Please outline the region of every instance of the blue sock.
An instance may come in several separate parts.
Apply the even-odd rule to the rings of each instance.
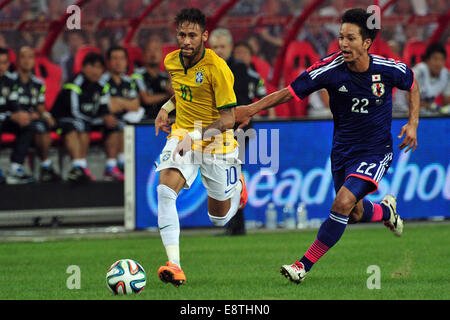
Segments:
[[[314,242],[305,254],[300,260],[303,264],[305,266],[305,270],[308,272],[312,267],[332,246],[336,244],[341,237],[345,230],[348,220],[348,216],[347,216],[331,211],[329,217],[324,221],[319,229],[316,240]]]
[[[374,207],[371,201],[364,199],[363,200],[363,214],[359,222],[369,222],[372,220],[374,209]]]
[[[390,211],[388,207],[381,203],[382,204],[380,204],[383,211],[382,221],[386,221],[390,219],[390,215],[391,215]]]

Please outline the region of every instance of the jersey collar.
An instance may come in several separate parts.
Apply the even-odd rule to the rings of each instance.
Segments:
[[[187,74],[187,71],[188,69],[193,67],[197,64],[204,58],[206,50],[205,46],[204,48],[203,53],[201,58],[195,63],[191,65],[187,66],[185,66],[181,53],[181,51],[180,49],[179,56],[180,62],[184,69],[184,73]]]

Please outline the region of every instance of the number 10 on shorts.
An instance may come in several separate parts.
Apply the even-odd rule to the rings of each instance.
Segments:
[[[237,181],[237,171],[236,167],[232,166],[231,167],[226,169],[227,177],[227,187],[231,185],[234,185]]]

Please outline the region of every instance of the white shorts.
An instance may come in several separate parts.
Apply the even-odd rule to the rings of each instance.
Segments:
[[[159,171],[170,168],[178,169],[186,180],[184,189],[189,189],[195,180],[200,169],[202,182],[206,189],[209,197],[221,201],[227,200],[233,196],[236,188],[239,184],[239,180],[241,175],[241,162],[238,157],[240,153],[237,146],[232,152],[225,154],[205,154],[201,152],[191,150],[181,157],[178,154],[173,161],[173,153],[179,141],[177,138],[169,138],[160,155],[160,162],[155,171]]]

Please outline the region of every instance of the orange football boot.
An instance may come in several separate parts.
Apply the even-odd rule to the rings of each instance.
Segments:
[[[248,195],[247,191],[244,176],[242,172],[241,175],[240,180],[242,184],[241,196],[240,199],[239,209],[243,209],[244,208],[246,204],[248,199]]]
[[[170,261],[166,263],[166,266],[161,266],[158,270],[158,275],[161,280],[165,283],[172,283],[174,286],[178,287],[186,282],[186,277],[184,273],[181,268],[177,265],[172,263]]]

